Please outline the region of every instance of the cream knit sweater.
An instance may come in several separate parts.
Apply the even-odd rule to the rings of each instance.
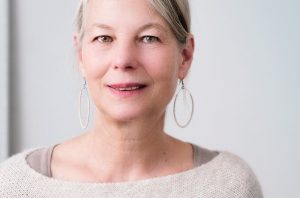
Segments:
[[[156,197],[185,198],[189,197],[198,198],[263,198],[260,186],[254,174],[247,164],[237,156],[227,152],[220,152],[219,155],[209,162],[196,168],[183,172],[171,175],[144,180],[131,182],[117,183],[89,183],[71,182],[58,180],[44,176],[31,168],[27,163],[25,158],[31,151],[27,151],[16,155],[7,160],[0,165],[0,198],[83,198],[99,198],[103,197],[108,198],[114,197],[119,198],[158,198]]]

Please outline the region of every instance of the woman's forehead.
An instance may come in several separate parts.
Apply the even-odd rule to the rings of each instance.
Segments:
[[[99,12],[101,9],[102,13],[104,11],[108,11],[105,13],[109,13],[113,14],[115,10],[116,11],[120,9],[122,10],[121,14],[125,14],[126,13],[134,10],[136,11],[140,10],[141,13],[147,14],[149,13],[154,14],[153,11],[152,4],[147,0],[89,0],[87,4],[86,5],[89,10],[90,11],[94,11]]]
[[[100,26],[117,27],[122,25],[123,26],[133,27],[140,26],[151,26],[155,28],[162,29],[169,29],[167,23],[150,5],[147,0],[90,0],[87,9],[86,16],[85,20],[87,27]]]

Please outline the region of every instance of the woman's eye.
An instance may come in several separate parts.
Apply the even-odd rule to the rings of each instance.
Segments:
[[[98,41],[102,43],[106,43],[111,42],[113,41],[112,37],[104,35],[103,36],[99,36],[95,39]]]
[[[142,39],[143,42],[146,43],[152,43],[160,41],[159,40],[159,38],[155,36],[143,36]]]

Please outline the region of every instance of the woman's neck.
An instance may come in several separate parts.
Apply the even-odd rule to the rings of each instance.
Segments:
[[[96,182],[117,182],[138,180],[143,179],[166,175],[183,171],[193,167],[192,153],[192,149],[190,145],[175,139],[163,132],[163,125],[164,121],[162,116],[162,120],[155,117],[156,121],[144,123],[140,121],[135,123],[134,121],[117,125],[97,120],[94,128],[85,134],[66,143],[57,148],[57,153],[62,153],[61,157],[57,161],[63,161],[56,166],[64,167],[57,171],[58,177],[70,180]]]
[[[106,176],[110,180],[114,180],[112,173],[117,177],[126,180],[137,178],[150,173],[161,166],[168,160],[168,156],[171,139],[167,134],[163,132],[163,118],[150,122],[137,121],[138,122],[132,121],[128,123],[115,124],[103,122],[103,118],[96,121],[95,128],[88,133],[86,141],[87,145],[86,149],[90,156],[89,158],[92,166],[97,169],[101,166],[108,168],[105,172],[110,174]]]

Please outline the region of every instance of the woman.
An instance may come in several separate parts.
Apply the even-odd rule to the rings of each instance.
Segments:
[[[226,152],[214,152],[176,139],[164,133],[164,122],[166,106],[174,95],[178,81],[182,82],[187,75],[193,58],[194,40],[190,30],[190,22],[189,9],[187,0],[81,0],[77,20],[77,32],[74,37],[76,52],[81,74],[85,82],[83,90],[88,89],[92,100],[96,107],[95,127],[80,136],[52,147],[24,152],[13,157],[0,165],[0,197],[162,197],[250,197],[261,198],[262,194],[255,176],[246,163],[234,155]]]

